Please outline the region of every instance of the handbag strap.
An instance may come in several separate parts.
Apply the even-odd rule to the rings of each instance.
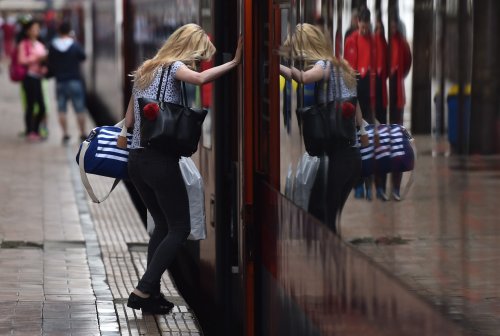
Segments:
[[[183,100],[183,104],[181,105],[185,106],[188,106],[187,99],[187,95],[186,90],[185,83],[186,82],[182,81],[181,88],[181,95]]]
[[[181,104],[185,106],[187,106],[187,104],[186,83],[182,80],[181,91],[181,96],[182,100]],[[161,85],[163,82],[163,75],[165,72],[165,68],[162,68],[160,80],[160,84],[158,87],[158,91],[156,95],[156,100],[160,100],[160,95]],[[167,85],[165,82],[165,88],[163,91],[163,95],[161,101],[164,102],[165,100],[165,94],[167,90]],[[168,65],[167,78],[167,83],[170,76],[170,70],[172,70],[172,65]]]
[[[186,92],[185,83],[186,82],[182,81],[181,90],[181,96],[182,100],[181,104],[185,106],[187,106],[187,96]],[[162,100],[160,101],[164,102],[165,101],[166,87],[167,83],[168,85],[168,79],[169,79],[172,66],[172,63],[168,68],[166,80],[167,82],[163,91]],[[159,101],[161,88],[162,86],[165,68],[163,66],[162,68],[162,73],[160,79],[160,84],[157,92],[157,96],[156,100]]]
[[[321,81],[323,93],[323,97],[324,101],[321,103],[325,104],[328,102],[328,98],[329,86],[330,78],[326,75],[327,73],[328,61],[325,60],[325,68],[323,71],[323,80]],[[314,93],[315,104],[320,104],[319,97],[319,93],[318,82],[315,82]],[[326,81],[326,86],[325,84]]]
[[[161,69],[160,84],[158,86],[158,91],[156,91],[156,100],[160,101],[160,95],[161,89],[163,82],[163,77],[165,74],[165,68],[163,67],[161,67]],[[165,92],[163,92],[163,97],[165,97]],[[170,66],[168,69],[170,75]],[[168,79],[168,74],[167,77]],[[166,84],[164,85],[166,86]],[[166,87],[164,88],[166,89]]]
[[[158,87],[156,98],[157,101],[159,101],[160,97],[160,95],[162,87],[165,70],[165,67],[162,66],[162,70]],[[166,88],[167,83],[166,85],[165,83],[165,89],[163,93],[163,99],[164,99]],[[168,72],[167,76],[167,80],[170,73],[170,66]]]
[[[81,179],[84,186],[88,194],[94,203],[101,203],[107,199],[111,193],[113,191],[120,181],[121,180],[116,178],[109,192],[101,199],[96,196],[90,183],[84,168],[84,158],[87,150],[90,144],[91,143],[87,141],[83,141],[79,156],[79,167]],[[113,126],[125,128],[125,118]]]
[[[84,186],[88,194],[94,203],[101,203],[107,199],[111,193],[113,191],[120,181],[121,180],[116,178],[110,190],[104,197],[100,199],[96,196],[92,187],[88,179],[87,174],[84,169],[84,160],[85,154],[90,144],[91,143],[87,141],[83,141],[79,156],[79,167],[81,179]]]

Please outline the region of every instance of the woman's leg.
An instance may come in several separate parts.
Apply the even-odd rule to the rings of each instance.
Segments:
[[[390,119],[390,123],[394,124],[398,124],[403,125],[403,118],[404,108],[398,108],[396,102],[396,98],[397,100],[396,93],[397,85],[403,85],[400,83],[398,83],[396,74],[390,77],[391,95],[391,100]],[[393,194],[393,199],[400,201],[400,188],[402,177],[402,173],[398,172],[393,172],[392,174]]]
[[[337,150],[330,155],[328,164],[327,199],[327,224],[336,234],[338,231],[338,220],[351,190],[361,174],[361,160],[358,148],[348,147]]]
[[[34,92],[35,97],[35,101],[38,107],[38,112],[35,118],[34,119],[34,126],[35,132],[39,133],[40,126],[41,122],[45,119],[46,115],[46,108],[44,96],[42,88],[42,80],[40,79],[35,79]]]
[[[34,114],[35,96],[36,86],[35,79],[27,75],[23,81],[23,86],[26,103],[25,114],[26,136],[35,131],[34,124]]]
[[[141,179],[150,189],[144,189],[145,199],[155,220],[155,229],[151,238],[148,250],[148,267],[137,287],[141,292],[155,294],[162,275],[174,259],[175,255],[190,233],[190,226],[189,203],[186,188],[180,170],[177,158],[165,156],[158,152],[149,149],[145,151],[146,160],[140,160],[138,167],[131,167],[133,177],[135,168],[138,168]],[[161,219],[157,226],[155,217]],[[138,183],[139,188],[143,187],[142,183]]]

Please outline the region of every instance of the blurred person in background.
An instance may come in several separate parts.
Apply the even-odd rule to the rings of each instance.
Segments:
[[[352,32],[345,40],[344,59],[357,71],[357,95],[358,101],[362,114],[364,120],[371,124],[375,123],[375,78],[376,73],[375,44],[373,35],[371,29],[371,12],[366,8],[362,8],[359,13],[358,19],[358,30]],[[355,198],[362,199],[372,200],[372,190],[373,176],[364,178],[360,177],[355,189]]]
[[[344,36],[344,41],[354,32],[358,30],[359,17],[358,16],[358,11],[356,8],[352,10],[351,21],[351,23]]]
[[[4,57],[4,38],[3,26],[5,22],[3,15],[0,15],[0,61],[2,61]]]
[[[62,22],[58,29],[58,37],[54,38],[50,44],[48,58],[49,72],[56,78],[56,93],[59,121],[63,134],[62,143],[67,144],[70,138],[67,126],[67,107],[68,101],[71,101],[77,117],[77,121],[80,133],[79,136],[82,141],[86,139],[85,124],[85,113],[86,109],[85,100],[85,92],[84,85],[80,70],[80,65],[86,58],[85,52],[80,44],[70,35],[71,31],[71,25],[67,22]]]
[[[5,57],[11,57],[16,43],[15,39],[16,35],[16,18],[10,14],[3,23],[1,27],[3,34],[3,49]]]
[[[47,51],[44,45],[38,39],[40,32],[40,24],[35,20],[32,19],[23,24],[22,28],[21,39],[17,48],[18,56],[18,60],[20,64],[27,66],[27,73],[22,83],[23,88],[26,98],[25,122],[26,124],[26,136],[29,141],[37,141],[41,139],[40,134],[40,126],[46,115],[46,106],[42,86],[42,80],[47,72],[46,62],[47,56]],[[35,115],[35,104],[37,107],[37,112]]]
[[[388,47],[385,35],[385,31],[380,13],[377,14],[374,36],[375,56],[375,116],[377,121],[382,124],[387,124],[387,108],[388,104],[387,89],[387,79],[388,75],[387,66],[387,51]],[[388,201],[389,199],[386,193],[386,186],[387,174],[375,174],[376,195],[377,199],[384,201]]]
[[[412,61],[412,56],[410,46],[406,39],[404,26],[397,14],[391,16],[390,25],[390,48],[391,52],[390,59],[390,75],[389,79],[390,97],[390,108],[389,119],[390,123],[403,125],[403,115],[406,102],[404,81],[410,70]],[[398,201],[401,200],[400,193],[400,189],[402,173],[392,173],[393,190],[392,193],[393,198]]]

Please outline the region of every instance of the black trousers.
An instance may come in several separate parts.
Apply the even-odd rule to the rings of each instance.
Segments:
[[[359,103],[363,118],[370,124],[374,123],[374,117],[371,110],[370,93],[370,72],[367,72],[364,78],[359,76],[358,75],[357,92],[357,98]]]
[[[398,75],[394,74],[390,77],[389,87],[390,85],[390,123],[403,125],[403,115],[404,109],[402,108],[398,108],[397,105],[397,76]]]
[[[386,107],[383,106],[383,91],[382,89],[385,84],[383,78],[378,75],[376,75],[376,91],[375,89],[376,101],[375,114],[378,121],[382,124],[386,124],[387,122],[387,111]]]
[[[27,75],[23,81],[23,88],[25,92],[26,98],[26,103],[25,120],[26,130],[27,134],[34,132],[38,133],[41,121],[45,118],[46,108],[42,90],[42,86],[41,79],[33,77]],[[34,114],[34,108],[36,103],[38,106],[38,112],[36,116]]]
[[[148,245],[148,253],[147,268],[137,287],[140,291],[155,295],[159,293],[161,277],[173,260],[175,255],[190,233],[190,220],[188,196],[179,166],[179,157],[170,156],[149,148],[143,149],[134,149],[130,151],[128,168],[130,177],[133,183],[155,222],[155,227]]]
[[[361,173],[361,159],[359,149],[351,146],[337,149],[329,153],[320,159],[320,166],[314,183],[311,192],[309,203],[308,211],[313,215],[324,222],[333,232],[338,233],[337,220],[339,217],[351,190],[358,180]]]
[[[403,125],[403,118],[404,108],[398,108],[397,105],[397,74],[391,75],[389,84],[390,86],[390,123]],[[392,176],[393,186],[399,192],[402,178],[402,173],[393,173]]]

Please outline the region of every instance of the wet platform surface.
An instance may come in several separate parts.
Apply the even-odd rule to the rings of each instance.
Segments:
[[[120,184],[105,203],[96,205],[89,202],[80,184],[75,159],[77,133],[69,147],[63,147],[52,100],[49,119],[50,138],[43,143],[29,144],[17,134],[24,126],[17,86],[9,82],[4,71],[0,76],[0,211],[0,335],[202,335],[195,318],[167,275],[163,279],[164,294],[177,305],[173,313],[166,316],[145,316],[126,307],[126,298],[145,268],[147,235],[132,205],[124,186]],[[401,202],[362,201],[349,198],[342,219],[342,237],[401,280],[407,288],[439,308],[444,314],[475,335],[500,335],[500,227],[499,223],[500,157],[472,157],[467,160],[451,157],[431,157],[431,140],[426,137],[416,139],[420,150],[414,184],[407,198]],[[111,182],[92,179],[99,194],[103,194]],[[339,329],[357,322],[345,320],[338,324]],[[314,301],[310,306],[314,311]]]
[[[193,314],[178,292],[168,274],[163,276],[162,291],[176,305],[172,313],[164,316],[144,315],[125,306],[128,295],[144,272],[148,237],[123,184],[119,184],[111,196],[105,203],[98,205],[91,203],[81,185],[78,169],[74,160],[78,143],[74,114],[69,111],[70,129],[75,131],[72,135],[72,143],[66,147],[61,144],[61,136],[55,112],[52,86],[48,85],[50,99],[48,125],[50,133],[48,140],[38,143],[29,143],[17,134],[23,129],[23,114],[19,98],[19,86],[11,83],[6,76],[4,63],[0,75],[0,203],[0,335],[202,335],[201,331]],[[91,178],[97,193],[102,196],[113,181],[108,179]]]
[[[431,152],[433,144],[430,137],[416,137],[419,153],[415,174],[415,181],[406,199],[401,202],[375,200],[371,202],[350,198],[343,213],[342,222],[342,237],[401,280],[411,290],[440,309],[444,314],[475,335],[500,335],[500,204],[498,200],[500,193],[500,156],[473,156],[468,158],[448,157],[432,157]]]

